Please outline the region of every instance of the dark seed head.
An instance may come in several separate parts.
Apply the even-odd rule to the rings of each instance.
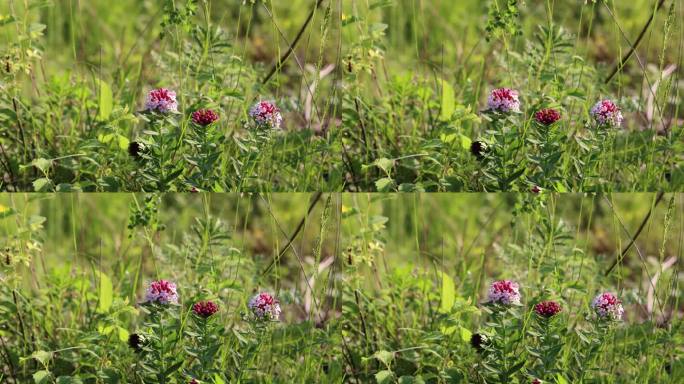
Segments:
[[[136,160],[141,160],[142,158],[142,154],[144,153],[145,149],[145,145],[139,142],[134,141],[129,143],[128,149],[129,155],[135,159]]]
[[[138,353],[142,351],[143,347],[147,344],[147,338],[140,334],[134,333],[129,335],[128,342],[129,347],[133,349],[134,351]]]
[[[483,160],[484,156],[488,151],[488,147],[486,143],[482,141],[473,141],[470,146],[470,150],[473,156],[474,156],[479,160]]]
[[[489,342],[489,341],[486,335],[476,333],[471,336],[470,342],[471,346],[479,352],[483,352],[486,345],[487,346]]]

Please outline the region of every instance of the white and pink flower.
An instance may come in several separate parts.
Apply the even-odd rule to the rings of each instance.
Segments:
[[[282,123],[282,116],[280,110],[273,102],[267,101],[260,101],[251,107],[249,113],[250,116],[258,127],[262,128],[279,129]]]
[[[151,282],[146,292],[145,299],[146,303],[155,303],[167,305],[168,304],[178,304],[178,296],[175,284],[171,282],[164,280],[159,280]]]
[[[520,104],[518,92],[508,88],[493,89],[488,98],[488,106],[490,110],[503,113],[516,112],[520,112]]]
[[[623,315],[624,311],[621,301],[613,294],[609,292],[605,292],[596,296],[591,303],[591,307],[600,319],[613,320],[621,320]]]
[[[507,305],[519,305],[521,300],[518,283],[508,280],[500,280],[492,283],[489,289],[488,294],[489,301],[493,303]]]
[[[279,301],[270,294],[265,292],[262,292],[252,297],[247,305],[254,315],[258,320],[278,320],[281,312]]]
[[[621,125],[623,118],[620,108],[612,101],[607,99],[598,102],[593,106],[590,112],[591,115],[596,122],[598,124],[603,126],[618,127]]]
[[[177,112],[178,108],[178,104],[176,98],[176,93],[172,91],[165,88],[159,88],[161,89],[156,89],[149,92],[146,99],[145,108],[148,111],[152,111],[162,113]]]

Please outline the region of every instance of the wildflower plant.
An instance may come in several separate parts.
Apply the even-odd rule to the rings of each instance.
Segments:
[[[523,367],[525,361],[516,351],[522,338],[521,335],[523,316],[520,310],[521,306],[521,296],[518,283],[510,280],[502,280],[491,283],[488,292],[488,300],[483,309],[489,316],[489,320],[486,324],[490,330],[491,338],[491,347],[488,349],[489,353],[483,356],[482,364],[487,367],[491,373],[491,377],[501,382],[509,382],[514,375]]]
[[[185,353],[193,358],[189,367],[185,368],[185,374],[200,382],[209,380],[219,372],[219,364],[216,364],[222,341],[221,338],[223,334],[220,323],[216,321],[220,314],[220,309],[219,305],[212,301],[199,301],[193,304],[191,311],[192,313],[189,329],[185,332],[190,341],[185,349]]]
[[[537,302],[533,308],[534,317],[527,331],[527,341],[525,347],[527,352],[534,361],[528,373],[533,376],[538,380],[553,380],[559,372],[561,372],[558,362],[564,343],[563,339],[566,333],[565,329],[566,325],[562,316],[562,307],[559,302],[551,300]]]
[[[136,179],[141,190],[167,191],[173,189],[173,183],[180,176],[184,169],[183,162],[176,161],[177,152],[182,143],[179,139],[182,131],[179,119],[178,105],[175,92],[164,88],[149,91],[145,104],[145,110],[139,115],[147,126],[142,135],[137,141],[145,148],[144,154],[138,156],[143,159],[140,169],[136,170]]]
[[[146,339],[145,352],[136,364],[136,376],[145,381],[164,383],[169,382],[182,365],[185,358],[177,353],[178,344],[182,337],[182,323],[179,311],[179,298],[175,284],[166,280],[158,280],[150,283],[146,291],[144,303],[140,306],[145,315],[145,319],[142,326]]]
[[[481,116],[490,124],[485,132],[488,139],[486,140],[489,144],[489,155],[486,162],[482,164],[483,168],[480,172],[485,179],[481,181],[485,189],[493,189],[505,191],[513,189],[513,183],[526,171],[525,164],[516,160],[517,154],[524,144],[521,120],[521,104],[518,91],[507,88],[499,88],[491,91],[487,101],[487,108]]]
[[[220,176],[214,171],[221,166],[221,155],[227,140],[220,123],[220,114],[212,109],[205,108],[201,108],[191,113],[191,121],[188,128],[185,143],[190,149],[184,156],[188,169],[185,171],[189,174],[185,181],[194,187],[203,190],[215,190],[220,183]]]

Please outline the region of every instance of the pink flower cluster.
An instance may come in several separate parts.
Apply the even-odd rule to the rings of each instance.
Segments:
[[[266,292],[256,294],[248,302],[249,309],[257,320],[262,320],[275,321],[279,320],[281,309],[279,301],[272,295]],[[145,298],[145,303],[168,304],[178,304],[178,298],[177,289],[175,284],[166,280],[158,280],[150,283],[146,291]],[[199,301],[192,305],[192,312],[198,317],[207,318],[213,315],[219,311],[219,306],[215,303],[211,301]]]
[[[592,301],[591,306],[599,319],[612,320],[619,320],[622,318],[624,311],[621,301],[613,294],[609,292],[605,292],[596,296]]]
[[[161,113],[176,112],[178,108],[178,104],[176,98],[176,93],[172,91],[165,88],[159,88],[161,89],[156,89],[149,92],[146,99],[145,108],[148,111],[152,111]]]
[[[521,297],[518,283],[507,280],[500,280],[492,283],[489,289],[488,296],[490,302],[507,305],[519,305],[520,303]]]
[[[160,280],[151,282],[146,292],[145,301],[149,303],[168,304],[178,304],[178,295],[176,290],[176,286],[174,283],[164,280]]]
[[[562,311],[561,307],[557,302],[551,301],[544,301],[539,303],[534,306],[534,311],[541,317],[550,318]]]
[[[493,89],[488,98],[488,106],[490,110],[503,113],[516,112],[520,112],[520,104],[518,92],[508,88]]]
[[[560,113],[554,109],[548,108],[546,109],[541,109],[535,113],[535,120],[540,124],[545,126],[549,126],[558,121],[561,117]]]
[[[193,305],[192,309],[194,314],[198,316],[203,318],[207,318],[218,312],[219,308],[218,305],[211,301],[199,301]]]
[[[590,112],[591,116],[593,117],[597,124],[604,126],[617,127],[621,125],[623,118],[621,111],[617,105],[612,101],[607,99],[598,102],[593,106]]]
[[[219,117],[217,113],[210,109],[202,109],[195,111],[192,115],[192,120],[195,124],[200,126],[205,127],[217,121]]]
[[[278,107],[274,103],[267,101],[260,101],[251,107],[249,113],[250,116],[258,127],[272,129],[279,129],[282,122],[282,116]]]
[[[270,294],[265,292],[257,294],[251,298],[248,304],[249,309],[250,309],[257,320],[278,320],[281,312],[279,301]]]

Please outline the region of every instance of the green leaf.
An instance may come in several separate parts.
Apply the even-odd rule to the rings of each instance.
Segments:
[[[46,191],[51,183],[50,179],[44,178],[40,178],[35,180],[34,180],[32,184],[35,192],[42,192]]]
[[[35,159],[29,164],[33,166],[34,166],[44,173],[48,173],[47,172],[52,164],[53,163],[49,160],[42,158],[37,158],[39,159]]]
[[[454,304],[456,295],[454,281],[444,272],[440,271],[439,274],[441,278],[441,293],[440,312],[446,313],[450,312]]]
[[[466,150],[470,150],[471,144],[472,144],[472,140],[468,137],[464,135],[461,135],[461,144],[462,148]]]
[[[120,341],[124,342],[128,340],[129,336],[129,332],[125,328],[119,327],[118,328],[118,334]]]
[[[394,183],[394,181],[390,178],[383,178],[381,179],[380,179],[375,182],[376,188],[379,192],[388,192]]]
[[[41,350],[37,350],[39,351],[36,351],[27,358],[23,358],[22,360],[26,360],[32,358],[38,361],[43,365],[45,365],[49,362],[52,357],[52,352],[45,351]]]
[[[113,285],[111,279],[105,274],[101,272],[97,272],[99,279],[99,302],[97,310],[100,313],[106,313],[111,307],[113,300]]]
[[[470,342],[472,336],[472,332],[468,329],[464,327],[461,327],[460,330],[460,334],[462,341],[467,342],[465,343]]]
[[[40,370],[42,371],[38,371],[33,374],[33,377],[35,384],[41,384],[48,383],[49,375],[50,377],[50,372],[46,370]]]
[[[381,350],[375,352],[372,357],[380,361],[386,366],[389,368],[394,358],[394,353],[385,350]]]
[[[103,81],[98,79],[97,82],[99,86],[99,110],[97,118],[102,121],[107,120],[111,115],[113,108],[113,96],[112,91],[110,87],[107,83]]]
[[[386,370],[382,370],[384,371],[380,371],[375,374],[376,382],[379,384],[387,384],[391,383],[393,375],[392,371]]]
[[[441,107],[440,120],[446,121],[450,120],[454,113],[455,109],[455,93],[453,88],[448,82],[444,80],[440,80],[442,92],[441,93]]]
[[[375,160],[373,164],[381,169],[387,174],[389,175],[392,169],[394,164],[393,160],[392,160],[385,158],[380,158]]]
[[[118,141],[120,149],[124,150],[128,149],[128,148],[130,141],[125,136],[119,135],[118,136]]]
[[[557,384],[568,384],[568,381],[563,377],[561,373],[558,373],[556,379]]]

